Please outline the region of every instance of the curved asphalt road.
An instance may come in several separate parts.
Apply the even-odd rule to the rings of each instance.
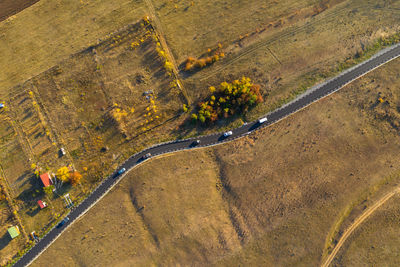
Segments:
[[[400,44],[398,44],[383,50],[370,59],[342,73],[336,77],[312,88],[289,103],[278,109],[266,115],[268,121],[261,125],[257,123],[257,121],[246,124],[236,129],[232,130],[233,134],[227,138],[223,138],[221,133],[191,139],[174,141],[157,145],[142,151],[132,156],[122,164],[119,168],[124,168],[128,171],[139,164],[145,161],[141,158],[147,153],[151,153],[152,157],[174,151],[193,148],[192,142],[198,138],[201,142],[197,147],[204,147],[216,144],[230,141],[248,134],[257,129],[266,127],[302,109],[321,98],[333,93],[352,81],[360,77],[383,64],[388,62],[393,59],[400,56]],[[34,260],[69,226],[77,219],[85,213],[111,189],[124,175],[118,176],[116,171],[107,178],[94,190],[90,196],[68,214],[70,220],[60,228],[55,227],[47,234],[29,251],[14,265],[16,266],[27,266]]]

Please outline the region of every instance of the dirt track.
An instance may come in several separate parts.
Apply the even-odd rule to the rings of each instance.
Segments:
[[[400,188],[397,188],[387,194],[379,200],[373,205],[364,212],[361,216],[357,218],[354,222],[344,233],[335,247],[332,252],[328,257],[321,265],[321,267],[328,267],[331,263],[342,246],[347,239],[361,223],[362,223],[374,212],[382,205],[393,196],[397,193],[399,193],[400,192]]]
[[[3,0],[1,1],[0,2],[0,21],[2,21],[13,15],[14,15],[26,8],[34,4],[40,0]]]

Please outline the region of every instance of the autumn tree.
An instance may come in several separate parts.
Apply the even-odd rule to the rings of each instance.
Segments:
[[[69,181],[73,186],[80,183],[81,178],[82,180],[82,176],[79,172],[75,171],[71,173],[70,173],[69,177]]]
[[[218,89],[212,86],[208,87],[211,94],[206,100],[198,104],[198,111],[196,115],[201,123],[212,123],[221,118],[226,118],[233,114],[244,113],[248,111],[248,109],[262,102],[263,98],[260,91],[260,86],[252,83],[250,78],[243,77],[239,80],[235,80],[231,83],[225,82],[221,83]]]
[[[62,181],[64,182],[68,182],[69,180],[69,176],[70,178],[69,172],[70,172],[68,167],[64,166],[64,167],[59,168],[56,173],[56,177]]]

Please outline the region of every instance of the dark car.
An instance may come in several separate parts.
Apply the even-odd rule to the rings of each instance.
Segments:
[[[200,144],[201,141],[199,140],[194,140],[196,141],[192,142],[190,146],[193,147],[194,147]]]
[[[55,227],[60,228],[65,224],[65,223],[69,221],[69,218],[67,217],[65,218]]]

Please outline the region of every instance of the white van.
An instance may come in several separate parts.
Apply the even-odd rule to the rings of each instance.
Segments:
[[[260,118],[258,121],[259,124],[261,124],[267,121],[268,120],[267,117],[262,117],[264,118]]]

